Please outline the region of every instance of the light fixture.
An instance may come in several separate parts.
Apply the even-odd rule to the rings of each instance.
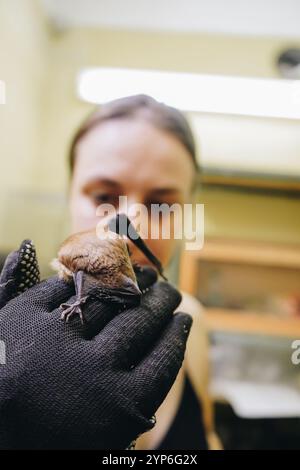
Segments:
[[[291,79],[300,80],[300,48],[290,48],[281,52],[277,60],[277,66],[283,78]]]
[[[160,101],[185,111],[267,117],[296,119],[300,119],[300,80],[289,80],[239,77],[170,72],[151,70],[108,68],[89,68],[81,71],[78,76],[77,91],[80,98],[84,101],[101,104],[122,97],[141,93],[149,95]]]

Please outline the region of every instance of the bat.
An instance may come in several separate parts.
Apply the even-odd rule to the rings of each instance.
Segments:
[[[138,285],[125,236],[131,239],[134,244],[140,249],[156,267],[159,273],[165,278],[161,264],[149,249],[133,227],[130,221],[125,214],[118,214],[116,218],[112,219],[102,227],[107,229],[105,237],[97,235],[96,229],[81,232],[71,235],[64,241],[59,249],[57,257],[51,263],[53,269],[57,271],[59,277],[67,282],[74,282],[76,294],[76,301],[71,304],[61,304],[62,313],[61,319],[67,322],[74,314],[78,314],[82,323],[84,323],[84,318],[81,307],[87,300],[90,294],[99,298],[119,303],[124,307],[136,305],[140,302],[141,292]]]

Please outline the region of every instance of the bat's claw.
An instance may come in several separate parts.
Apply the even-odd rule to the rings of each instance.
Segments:
[[[67,323],[72,316],[76,314],[78,314],[80,318],[82,324],[84,324],[84,318],[83,313],[81,307],[81,305],[85,303],[87,299],[87,296],[81,298],[76,300],[73,304],[68,304],[68,303],[59,305],[61,310],[62,310],[61,319]]]

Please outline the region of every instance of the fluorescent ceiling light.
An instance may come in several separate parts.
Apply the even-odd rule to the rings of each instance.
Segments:
[[[151,96],[158,100],[182,110],[195,112],[228,114],[295,119],[300,119],[300,80],[264,79],[182,73],[147,70],[109,68],[89,68],[81,71],[78,77],[77,89],[79,97],[84,101],[101,104],[114,99],[126,96],[143,93]]]

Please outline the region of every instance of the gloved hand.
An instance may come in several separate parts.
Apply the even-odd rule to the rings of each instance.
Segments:
[[[35,248],[31,240],[24,240],[21,244],[19,249],[10,253],[7,257],[0,275],[0,308],[2,308],[8,301],[38,283],[40,279],[40,273]]]
[[[83,307],[86,322],[82,325],[79,318],[74,317],[67,325],[60,320],[60,303],[74,301],[74,287],[54,277],[35,286],[11,300],[0,311],[0,339],[6,344],[6,365],[0,365],[0,449],[123,449],[140,434],[152,428],[154,423],[151,418],[167,394],[175,379],[182,362],[187,338],[192,320],[188,314],[172,314],[181,301],[180,293],[167,283],[157,282],[149,287],[155,278],[151,269],[144,269],[140,274],[142,289],[148,289],[142,297],[141,305],[120,312],[118,304],[104,302],[91,297]]]

